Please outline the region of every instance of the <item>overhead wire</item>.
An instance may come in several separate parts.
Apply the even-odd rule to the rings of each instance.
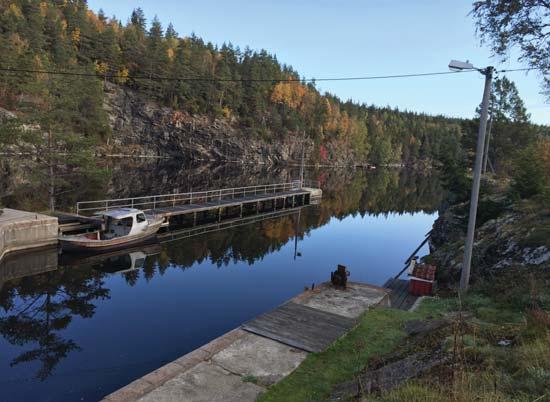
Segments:
[[[471,70],[448,71],[383,75],[340,77],[308,78],[299,79],[297,78],[265,78],[227,78],[205,77],[182,77],[162,76],[148,75],[150,76],[136,75],[132,75],[124,76],[123,78],[135,80],[172,81],[190,81],[213,82],[270,82],[274,83],[281,82],[289,82],[308,83],[336,81],[355,81],[405,78],[435,76],[459,74],[477,71],[473,69]],[[60,70],[47,70],[18,68],[6,67],[0,66],[0,72],[4,72],[12,74],[41,74],[86,77],[98,77],[110,79],[122,78],[120,74],[112,74],[114,73],[103,74],[87,72]],[[497,72],[507,72],[530,71],[534,68],[520,68],[518,69],[507,69],[497,70]]]

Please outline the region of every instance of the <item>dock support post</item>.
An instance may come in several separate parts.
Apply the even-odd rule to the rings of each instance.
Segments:
[[[243,205],[241,202],[240,207],[240,218],[242,218],[243,214]]]
[[[218,222],[221,222],[222,213],[222,209],[220,206],[219,211],[218,218]]]
[[[193,227],[196,226],[197,218],[197,214],[195,211],[193,214]]]

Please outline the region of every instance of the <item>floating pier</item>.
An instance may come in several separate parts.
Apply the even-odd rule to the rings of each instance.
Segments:
[[[129,401],[152,402],[185,401],[215,401],[240,402],[253,401],[269,386],[279,381],[296,369],[309,353],[323,350],[355,326],[358,318],[364,311],[377,306],[389,306],[388,289],[359,283],[349,283],[346,290],[338,290],[325,283],[312,290],[308,290],[273,310],[250,321],[186,355],[152,372],[105,397],[104,402],[125,402]],[[253,377],[254,382],[244,380]]]
[[[0,259],[9,252],[25,250],[57,244],[58,234],[67,234],[95,230],[101,227],[102,221],[96,217],[90,216],[98,212],[121,208],[136,208],[165,219],[164,227],[175,228],[198,228],[204,224],[221,223],[228,220],[228,225],[219,225],[221,228],[234,225],[236,219],[240,219],[255,215],[273,212],[273,214],[318,202],[322,195],[322,190],[314,187],[304,187],[301,181],[293,182],[229,188],[213,190],[137,197],[94,201],[84,201],[76,203],[76,213],[58,213],[54,216],[5,208],[0,210]]]
[[[216,221],[220,222],[225,219],[231,219],[238,218],[255,213],[283,210],[309,204],[315,199],[319,199],[322,195],[322,190],[311,187],[304,187],[301,181],[294,182],[229,188],[215,190],[125,198],[78,202],[76,206],[77,216],[87,215],[119,208],[138,208],[150,214],[165,218],[166,226],[179,226],[184,223],[190,226],[196,226],[198,221]]]

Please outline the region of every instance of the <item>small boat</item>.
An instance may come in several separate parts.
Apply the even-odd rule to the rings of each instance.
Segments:
[[[154,237],[163,223],[163,218],[158,218],[151,215],[146,215],[142,210],[131,208],[121,208],[107,211],[97,214],[97,218],[102,219],[103,222],[101,230],[75,235],[63,235],[58,238],[62,251],[96,252],[101,252],[123,248],[142,243]]]

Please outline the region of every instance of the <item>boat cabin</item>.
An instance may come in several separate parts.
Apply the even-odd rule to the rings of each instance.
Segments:
[[[106,240],[123,236],[134,235],[144,231],[147,229],[149,222],[144,212],[138,209],[132,208],[121,208],[107,211],[98,214],[104,221],[101,237]]]

